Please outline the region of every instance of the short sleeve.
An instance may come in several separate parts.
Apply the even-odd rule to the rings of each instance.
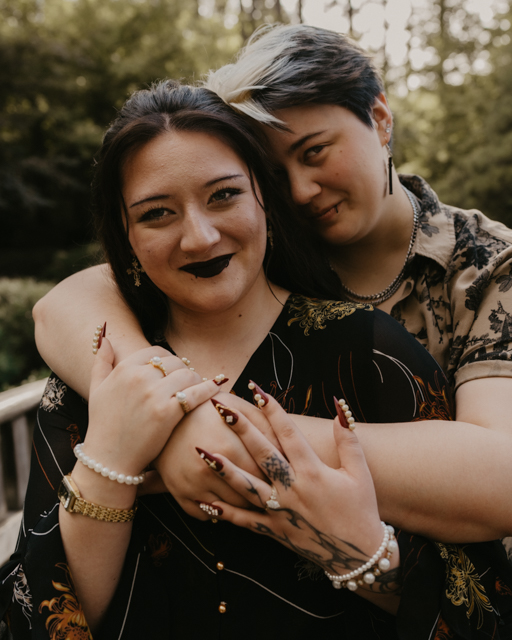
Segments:
[[[453,327],[453,342],[450,357],[450,365],[455,367],[455,388],[470,380],[486,377],[512,377],[512,232],[476,213],[461,228],[456,249],[456,270],[449,284],[452,304]],[[511,238],[502,238],[507,231]],[[481,240],[479,245],[475,239]]]

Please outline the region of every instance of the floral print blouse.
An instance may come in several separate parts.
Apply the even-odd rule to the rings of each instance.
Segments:
[[[473,379],[488,377],[512,377],[512,230],[474,210],[463,210],[441,203],[435,193],[421,177],[401,174],[400,180],[416,197],[421,210],[418,234],[409,263],[400,301],[394,305],[391,314],[422,344],[426,347],[443,368],[453,388]]]
[[[340,640],[388,640],[503,639],[512,637],[512,572],[501,543],[441,544],[398,530],[401,559],[402,598],[397,618],[390,615],[346,589],[336,590],[322,573],[273,539],[221,521],[199,521],[185,514],[170,494],[141,496],[120,583],[99,630],[94,633],[94,640],[192,640],[206,637],[224,640],[271,638],[336,638]],[[250,377],[276,398],[288,412],[334,418],[333,396],[346,398],[358,422],[389,422],[452,418],[449,385],[440,367],[412,336],[386,314],[366,305],[321,301],[293,294],[235,385],[233,391],[251,402],[252,394],[246,386]],[[63,475],[71,471],[75,463],[73,447],[85,437],[88,422],[86,402],[55,376],[51,376],[40,407],[34,438],[31,473],[17,551],[0,571],[0,613],[8,622],[15,640],[88,640],[92,638],[67,563],[59,527],[57,489]]]

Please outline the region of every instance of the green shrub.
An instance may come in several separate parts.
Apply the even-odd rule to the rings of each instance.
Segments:
[[[48,374],[48,370],[38,352],[35,345],[34,334],[34,323],[32,317],[32,309],[35,303],[49,291],[54,285],[48,282],[38,282],[30,278],[24,279],[0,278],[0,390],[4,390],[9,387],[19,385],[24,381],[40,378]]]

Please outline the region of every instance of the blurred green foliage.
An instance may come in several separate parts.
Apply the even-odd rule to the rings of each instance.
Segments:
[[[98,261],[102,253],[95,242],[89,214],[89,189],[92,160],[107,126],[130,93],[166,76],[193,82],[211,68],[227,63],[254,29],[264,21],[286,20],[279,3],[257,0],[241,8],[237,22],[226,23],[226,0],[217,0],[207,16],[198,0],[0,0],[0,277],[0,332],[0,390],[47,372],[34,344],[31,310],[35,302],[51,288],[47,280],[57,281]]]
[[[459,3],[434,2],[444,8],[445,16],[439,11],[429,18],[438,22],[438,29],[419,24],[424,31],[424,47],[430,46],[435,53],[432,64],[414,73],[422,85],[402,98],[390,94],[395,117],[394,150],[396,166],[405,173],[418,173],[428,180],[444,202],[465,208],[476,208],[512,227],[512,102],[512,43],[509,33],[512,20],[512,12],[497,14],[489,26],[483,25],[476,17],[461,13]],[[456,17],[460,18],[459,38],[455,37],[446,27]]]
[[[105,129],[130,92],[164,76],[192,80],[209,69],[226,62],[242,43],[240,33],[225,28],[221,14],[206,18],[197,15],[197,3],[187,0],[0,0],[0,177],[0,217],[2,221],[0,240],[0,274],[9,276],[32,275],[42,278],[55,277],[52,256],[53,251],[81,251],[94,238],[87,209],[91,162]]]
[[[54,286],[50,283],[36,281],[32,279],[16,279],[0,278],[0,392],[9,386],[48,375],[48,370],[38,353],[34,341],[34,324],[31,311],[35,303]]]
[[[0,279],[0,385],[17,384],[42,366],[33,346],[31,307],[50,285],[39,281],[56,281],[101,259],[90,222],[89,199],[92,159],[107,126],[130,92],[165,77],[196,81],[208,70],[226,63],[261,22],[285,21],[289,19],[278,0],[240,0],[236,17],[228,0],[0,0],[0,275],[14,280]],[[512,227],[512,45],[508,33],[512,19],[505,0],[492,20],[483,21],[479,15],[464,10],[466,0],[427,0],[415,4],[407,23],[409,42],[432,55],[419,68],[411,56],[400,69],[390,65],[385,47],[374,52],[383,70],[394,115],[394,159],[398,170],[418,173],[428,179],[443,201],[466,208],[476,207]],[[352,7],[350,0],[335,3],[343,10]],[[358,12],[371,0],[360,0]]]

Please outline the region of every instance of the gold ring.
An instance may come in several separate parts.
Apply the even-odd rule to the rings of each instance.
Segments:
[[[184,392],[180,391],[175,394],[175,396],[179,403],[185,415],[191,411],[191,409],[186,399],[186,395]]]
[[[160,370],[164,376],[164,377],[168,375],[165,368],[162,362],[162,359],[158,356],[153,356],[147,364],[149,364],[156,368]]]

